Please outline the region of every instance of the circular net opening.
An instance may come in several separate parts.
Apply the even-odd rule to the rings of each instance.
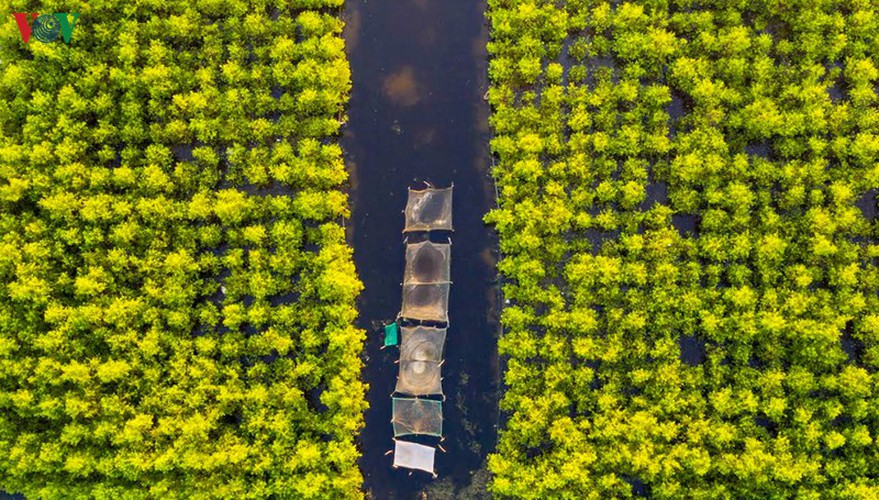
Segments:
[[[437,249],[431,246],[426,245],[421,247],[414,257],[413,268],[413,273],[418,280],[423,282],[440,281],[442,277],[440,273],[444,259],[443,253]]]
[[[433,292],[433,287],[429,286],[415,286],[411,292],[410,298],[413,306],[421,308],[422,307],[429,307],[433,306],[436,300],[435,294]]]
[[[431,388],[436,382],[438,365],[433,362],[415,360],[405,363],[404,370],[405,381],[409,385],[426,390]]]
[[[413,360],[434,360],[438,358],[436,350],[433,345],[425,342],[418,345],[413,349],[411,355]]]

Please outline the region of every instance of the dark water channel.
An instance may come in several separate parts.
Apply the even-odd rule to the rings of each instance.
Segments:
[[[485,3],[430,0],[351,0],[345,5],[346,41],[354,82],[343,145],[352,179],[350,238],[358,271],[365,287],[359,302],[360,326],[370,332],[364,355],[369,405],[361,438],[364,489],[371,498],[479,498],[487,477],[484,468],[485,456],[495,448],[497,429],[498,360],[496,351],[498,295],[495,279],[496,241],[493,232],[483,224],[482,217],[494,204],[494,188],[489,175],[487,104],[483,97],[487,89],[485,44],[488,34],[484,17]],[[393,447],[390,396],[396,383],[398,348],[380,349],[382,343],[374,322],[394,318],[400,309],[402,276],[404,268],[403,211],[408,187],[423,187],[425,180],[440,188],[455,183],[452,243],[450,321],[443,368],[445,453],[437,453],[437,479],[426,473],[391,468],[393,457],[384,454]]]

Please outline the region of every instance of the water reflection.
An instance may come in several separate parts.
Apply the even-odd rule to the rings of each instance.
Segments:
[[[416,149],[423,146],[429,145],[433,142],[437,135],[437,131],[436,127],[426,127],[422,128],[416,132],[415,137],[413,144]]]
[[[414,70],[412,66],[406,66],[384,78],[382,87],[385,97],[391,102],[396,105],[407,107],[417,104],[421,100],[422,86],[417,81],[414,74]]]

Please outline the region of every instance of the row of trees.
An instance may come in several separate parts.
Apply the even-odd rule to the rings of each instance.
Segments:
[[[714,3],[581,0],[564,2],[490,0],[492,129],[500,207],[485,217],[499,231],[506,299],[500,353],[509,357],[502,408],[511,415],[490,462],[495,494],[520,498],[653,496],[659,498],[875,498],[879,493],[875,445],[879,430],[876,381],[879,362],[877,308],[877,225],[864,214],[875,214],[877,188],[876,41],[879,24],[872,5],[847,1]]]
[[[0,417],[0,489],[37,498],[329,498],[359,496],[361,482],[355,441],[366,405],[360,375],[363,332],[352,327],[360,288],[340,220],[348,214],[343,157],[333,138],[343,120],[350,82],[336,0],[298,0],[272,3],[248,0],[227,2],[105,2],[84,7],[71,44],[22,43],[14,21],[0,23]],[[4,5],[3,20],[28,7],[17,0]]]

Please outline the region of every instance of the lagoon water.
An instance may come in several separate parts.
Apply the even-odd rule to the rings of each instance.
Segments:
[[[485,457],[495,448],[498,420],[499,366],[496,345],[498,331],[498,291],[495,267],[497,245],[493,231],[482,222],[482,216],[495,204],[495,192],[489,171],[487,82],[485,45],[488,37],[484,2],[454,2],[430,0],[355,0],[345,3],[346,43],[352,71],[353,89],[342,143],[351,176],[352,217],[348,229],[358,272],[365,286],[359,301],[359,325],[370,333],[365,351],[364,379],[370,386],[361,445],[365,492],[373,498],[483,498]],[[440,188],[455,183],[452,243],[450,321],[443,368],[445,453],[437,453],[436,480],[424,473],[391,468],[392,457],[384,454],[393,447],[390,398],[397,375],[397,348],[381,349],[381,334],[374,328],[377,321],[393,319],[399,310],[404,266],[403,211],[408,187],[424,187],[426,181]]]

